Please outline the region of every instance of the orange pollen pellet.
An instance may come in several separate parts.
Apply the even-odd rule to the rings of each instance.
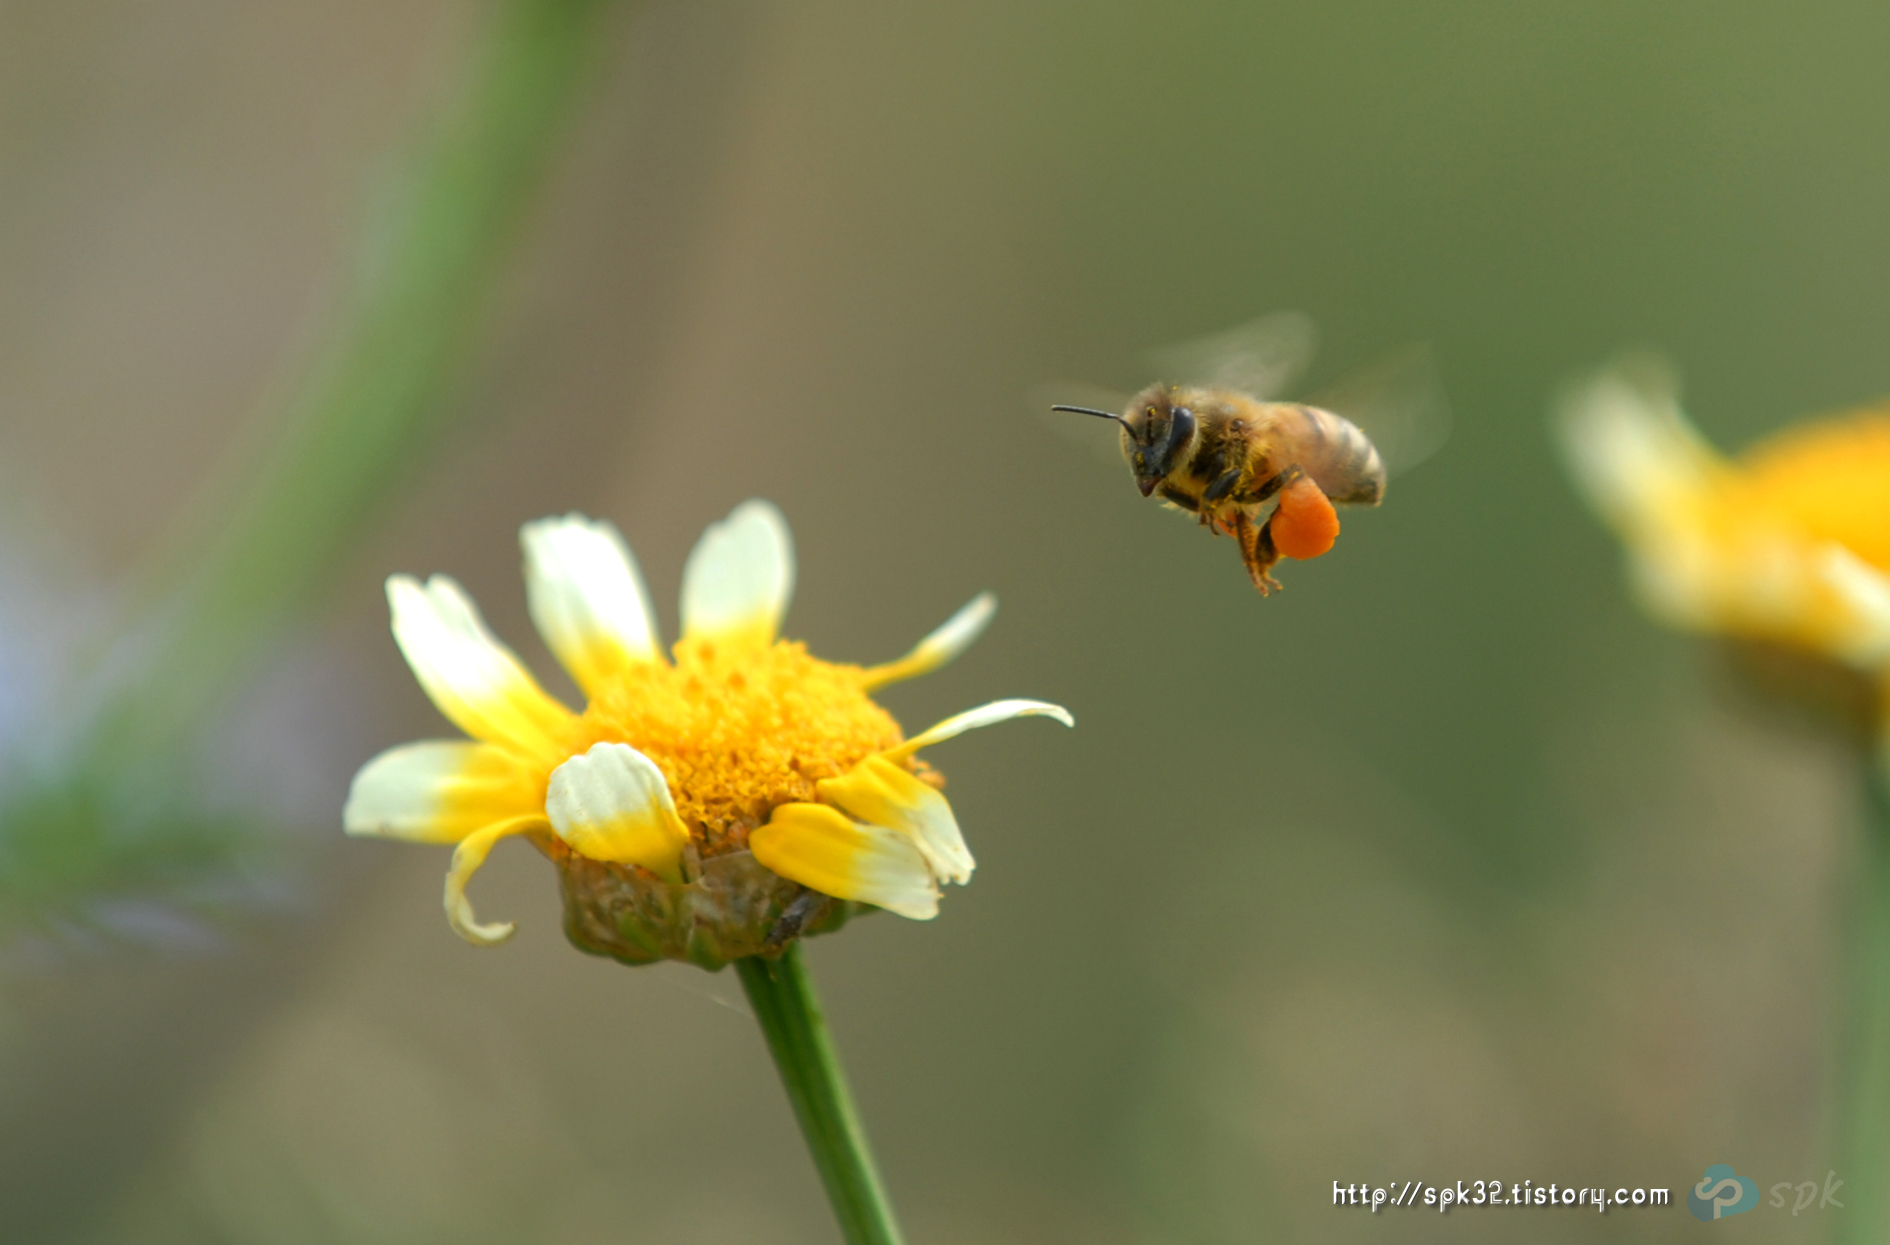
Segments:
[[[1274,544],[1282,555],[1299,560],[1315,558],[1325,553],[1333,546],[1340,529],[1339,519],[1330,501],[1310,478],[1302,477],[1282,491],[1270,528]]]

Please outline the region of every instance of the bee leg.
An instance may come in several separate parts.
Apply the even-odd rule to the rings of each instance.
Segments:
[[[770,951],[778,950],[799,935],[806,926],[824,916],[833,897],[810,889],[804,889],[797,897],[791,901],[769,931],[765,944]]]
[[[1238,511],[1234,522],[1244,562],[1255,586],[1263,596],[1282,586],[1268,573],[1272,567],[1281,557],[1271,537],[1270,524],[1256,524],[1251,516],[1244,511]]]
[[[1243,505],[1252,505],[1261,503],[1270,499],[1283,489],[1304,476],[1304,471],[1297,463],[1288,465],[1252,489],[1235,497],[1236,502]]]
[[[1207,503],[1217,503],[1234,491],[1244,473],[1244,467],[1237,467],[1224,473],[1207,486],[1203,494],[1203,501]]]
[[[1198,523],[1202,526],[1207,526],[1218,535],[1218,530],[1214,524],[1211,507],[1203,507],[1196,497],[1183,490],[1164,483],[1159,486],[1159,495],[1165,501],[1172,504],[1185,511],[1196,514]]]
[[[1236,487],[1245,471],[1243,467],[1229,470],[1213,480],[1203,492],[1200,511],[1203,525],[1209,527],[1216,535],[1233,534],[1234,528],[1220,512],[1222,502]]]

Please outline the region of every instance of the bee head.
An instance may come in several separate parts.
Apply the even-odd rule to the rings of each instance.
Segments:
[[[1122,452],[1132,469],[1139,489],[1144,497],[1150,496],[1161,480],[1180,464],[1195,430],[1195,416],[1189,409],[1174,403],[1172,391],[1161,385],[1155,385],[1139,394],[1123,415],[1086,407],[1059,405],[1052,408],[1114,420],[1122,426]]]
[[[1123,417],[1124,439],[1123,449],[1142,495],[1148,497],[1161,481],[1180,465],[1195,431],[1195,416],[1191,410],[1174,402],[1174,391],[1157,384],[1139,394]]]

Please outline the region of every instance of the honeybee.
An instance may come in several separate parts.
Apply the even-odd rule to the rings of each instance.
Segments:
[[[1165,505],[1194,514],[1211,532],[1236,536],[1249,575],[1262,596],[1281,586],[1269,572],[1282,556],[1309,560],[1330,550],[1340,529],[1333,503],[1377,506],[1383,498],[1387,471],[1375,446],[1357,426],[1332,412],[1300,404],[1264,402],[1236,390],[1169,386],[1158,383],[1140,392],[1122,415],[1082,406],[1058,405],[1052,409],[1116,420],[1121,426],[1122,449],[1143,497],[1158,495]],[[1259,514],[1270,500],[1276,504],[1264,521]]]
[[[1142,495],[1189,514],[1216,535],[1234,535],[1253,585],[1265,596],[1281,586],[1270,572],[1282,557],[1304,560],[1320,556],[1332,548],[1341,527],[1333,504],[1377,506],[1385,495],[1387,466],[1372,438],[1350,420],[1323,407],[1294,402],[1264,401],[1239,383],[1184,385],[1156,383],[1139,392],[1119,413],[1101,407],[1055,403],[1050,409],[1112,420],[1119,425],[1120,450]],[[1286,312],[1192,345],[1170,348],[1158,357],[1181,367],[1208,362],[1220,354],[1216,380],[1277,383],[1311,352],[1311,328],[1304,318]],[[1397,385],[1410,389],[1420,356],[1413,355],[1379,371],[1398,374]],[[1387,388],[1383,376],[1352,386],[1353,391]]]

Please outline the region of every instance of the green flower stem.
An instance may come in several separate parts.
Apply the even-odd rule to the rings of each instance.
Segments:
[[[226,465],[226,496],[203,499],[196,528],[184,534],[154,570],[155,611],[165,622],[144,644],[138,675],[111,698],[94,751],[161,751],[188,731],[257,657],[262,644],[317,593],[359,534],[400,491],[398,484],[458,413],[453,391],[476,347],[497,282],[569,119],[614,4],[609,0],[494,0],[458,88],[395,161],[358,238],[353,273],[314,357],[261,430],[262,440]]]
[[[1865,755],[1865,816],[1846,939],[1850,961],[1845,1004],[1849,1010],[1837,1085],[1835,1174],[1843,1183],[1844,1210],[1830,1209],[1833,1240],[1875,1244],[1890,1238],[1890,1056],[1890,782],[1881,756]]]
[[[848,1245],[900,1245],[903,1239],[870,1152],[797,940],[776,960],[753,956],[735,963]]]

